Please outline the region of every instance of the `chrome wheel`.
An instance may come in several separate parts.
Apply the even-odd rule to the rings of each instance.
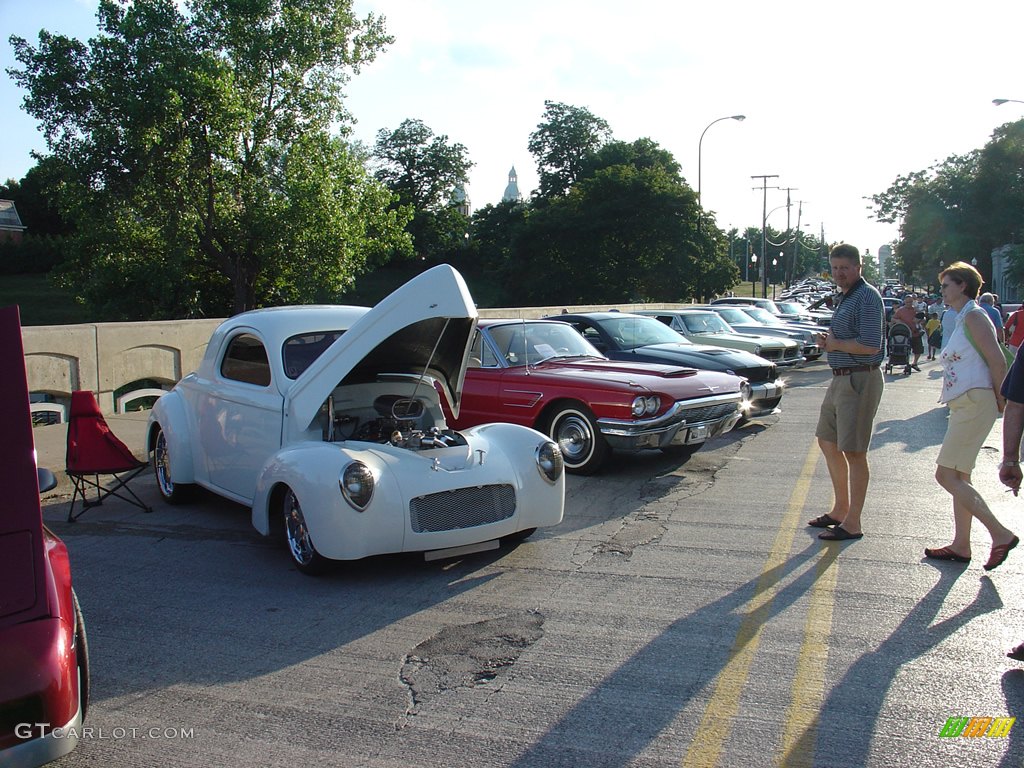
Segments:
[[[286,539],[290,554],[298,570],[307,574],[316,574],[321,572],[326,564],[326,560],[316,551],[312,538],[304,517],[298,498],[292,490],[288,489],[284,497],[282,507]]]
[[[605,460],[608,450],[607,443],[599,432],[594,418],[583,405],[575,407],[567,407],[557,411],[550,422],[549,436],[559,445],[567,471],[579,474],[591,474],[597,471]]]
[[[160,494],[168,503],[177,504],[187,500],[188,493],[192,488],[191,484],[174,483],[173,479],[170,453],[166,436],[162,429],[158,427],[157,434],[153,445],[152,462],[155,477]]]

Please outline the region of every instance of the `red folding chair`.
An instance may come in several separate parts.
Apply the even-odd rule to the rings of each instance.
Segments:
[[[73,522],[91,507],[98,506],[109,496],[115,496],[148,512],[153,511],[126,484],[148,467],[148,462],[138,460],[126,445],[110,430],[91,391],[74,391],[72,395],[67,435],[66,471],[74,486],[74,492],[68,514],[68,522]],[[83,505],[78,514],[74,514],[75,503],[80,498]],[[96,490],[96,498],[92,501],[86,496],[89,489]],[[101,483],[100,476],[110,476]]]

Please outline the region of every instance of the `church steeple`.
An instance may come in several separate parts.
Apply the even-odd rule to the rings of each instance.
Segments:
[[[465,191],[464,182],[459,182],[453,190],[451,197],[450,204],[458,210],[463,216],[470,217],[471,206],[469,198]]]
[[[522,196],[518,188],[516,171],[513,165],[508,176],[508,183],[502,197],[502,202],[510,201],[521,202]]]

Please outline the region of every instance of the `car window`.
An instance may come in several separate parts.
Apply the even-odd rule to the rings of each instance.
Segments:
[[[495,368],[499,366],[498,360],[495,354],[489,345],[485,343],[482,333],[478,329],[475,333],[468,364],[468,368]]]
[[[268,358],[264,347],[261,341],[253,335],[243,333],[232,339],[221,365],[221,373],[225,378],[261,386],[268,386],[272,380]]]
[[[747,307],[742,310],[759,322],[772,325],[784,325],[785,323],[769,312],[759,307]]]
[[[605,331],[615,338],[624,348],[629,349],[656,344],[671,343],[687,343],[678,333],[654,317],[628,316],[602,322]]]
[[[294,379],[301,375],[334,341],[342,335],[345,331],[328,331],[322,332],[302,334],[290,338],[284,343],[283,356],[285,374],[290,378]]]
[[[736,324],[744,325],[750,323],[751,318],[740,309],[735,309],[730,308],[726,309],[715,310],[725,321],[731,325]]]
[[[490,327],[489,335],[501,354],[510,365],[535,364],[554,357],[601,357],[600,353],[573,328],[568,324],[557,322],[525,322]]]
[[[700,334],[721,333],[728,333],[732,331],[725,322],[715,313],[709,312],[696,314],[698,313],[684,315],[683,319],[689,332]]]

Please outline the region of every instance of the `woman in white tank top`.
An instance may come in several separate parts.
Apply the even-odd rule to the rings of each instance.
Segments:
[[[949,546],[925,549],[926,557],[963,563],[971,562],[971,523],[976,518],[987,528],[993,544],[984,569],[992,570],[1002,563],[1019,541],[1018,537],[998,521],[971,482],[971,477],[979,452],[995,421],[1005,404],[999,389],[1006,372],[1006,364],[991,322],[975,301],[983,281],[975,268],[963,262],[956,262],[940,274],[943,299],[958,314],[954,331],[939,356],[943,366],[943,388],[939,401],[948,404],[950,410],[946,434],[937,459],[936,481],[953,497],[954,539]]]

